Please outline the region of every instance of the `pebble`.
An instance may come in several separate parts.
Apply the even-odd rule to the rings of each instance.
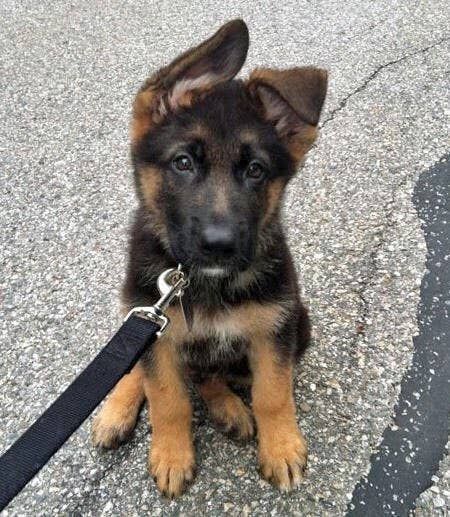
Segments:
[[[301,402],[299,405],[300,410],[304,413],[309,413],[311,410],[311,405],[305,402]]]

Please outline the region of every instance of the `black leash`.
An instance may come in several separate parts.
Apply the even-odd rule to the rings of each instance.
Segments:
[[[4,509],[9,503],[39,471],[92,412],[124,375],[131,370],[145,350],[152,344],[170,322],[163,313],[175,296],[180,297],[187,283],[180,269],[172,269],[164,272],[158,279],[158,286],[162,298],[153,306],[136,308],[131,311],[118,331],[89,365],[39,418],[35,422],[0,458],[0,511]]]
[[[132,315],[122,326],[109,342],[90,364],[38,419],[0,458],[0,511],[4,508],[48,461],[105,397],[125,373],[129,371],[143,352],[155,339],[159,326],[151,321]]]

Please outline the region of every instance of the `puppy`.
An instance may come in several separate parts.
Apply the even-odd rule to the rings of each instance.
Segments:
[[[248,31],[244,21],[234,19],[197,47],[187,51],[146,81],[135,98],[131,126],[131,151],[139,207],[132,227],[128,271],[123,296],[125,313],[134,306],[149,305],[157,299],[156,278],[163,270],[181,263],[191,279],[184,301],[189,316],[186,324],[179,304],[169,308],[170,327],[135,368],[118,383],[93,425],[93,442],[100,447],[115,447],[132,433],[143,399],[148,399],[153,434],[148,466],[159,490],[168,497],[179,496],[193,477],[195,458],[191,426],[192,412],[188,386],[193,380],[214,421],[243,440],[252,437],[256,423],[259,461],[262,475],[285,492],[300,484],[307,461],[307,445],[297,425],[293,389],[293,369],[296,358],[308,343],[310,329],[307,313],[300,300],[295,270],[280,223],[280,206],[286,185],[295,173],[298,165],[316,139],[318,122],[327,87],[327,72],[309,67],[282,70],[256,69],[246,81],[234,79],[245,61],[249,43]],[[236,380],[251,383],[252,412],[230,386]]]

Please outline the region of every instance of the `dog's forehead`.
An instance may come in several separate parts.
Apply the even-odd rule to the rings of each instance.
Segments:
[[[258,130],[264,123],[256,112],[254,107],[243,86],[239,81],[233,81],[224,85],[221,85],[193,105],[191,109],[192,120],[188,131],[206,140],[225,141],[229,140],[248,142],[255,141]]]
[[[193,121],[189,126],[185,126],[179,135],[180,141],[187,142],[197,142],[202,150],[203,155],[208,159],[209,163],[229,161],[239,161],[244,157],[257,156],[270,161],[269,150],[271,146],[268,140],[267,135],[257,124],[252,124],[252,121],[248,119],[236,120],[234,116],[224,120],[202,117]]]
[[[185,136],[187,140],[199,142],[204,147],[203,152],[211,158],[239,158],[244,148],[257,148],[261,143],[261,139],[256,128],[252,128],[247,125],[237,126],[226,125],[226,128],[220,127],[216,124],[208,124],[203,121],[197,121],[191,127],[186,130]]]

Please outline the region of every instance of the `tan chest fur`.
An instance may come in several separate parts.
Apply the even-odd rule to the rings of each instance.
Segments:
[[[277,304],[261,304],[253,302],[247,302],[235,308],[209,313],[194,310],[192,328],[188,332],[183,316],[179,307],[171,307],[167,313],[171,323],[166,335],[168,339],[177,344],[188,341],[203,340],[210,338],[222,341],[226,341],[236,338],[251,341],[256,338],[263,338],[278,328],[283,322],[284,311],[283,307]]]

